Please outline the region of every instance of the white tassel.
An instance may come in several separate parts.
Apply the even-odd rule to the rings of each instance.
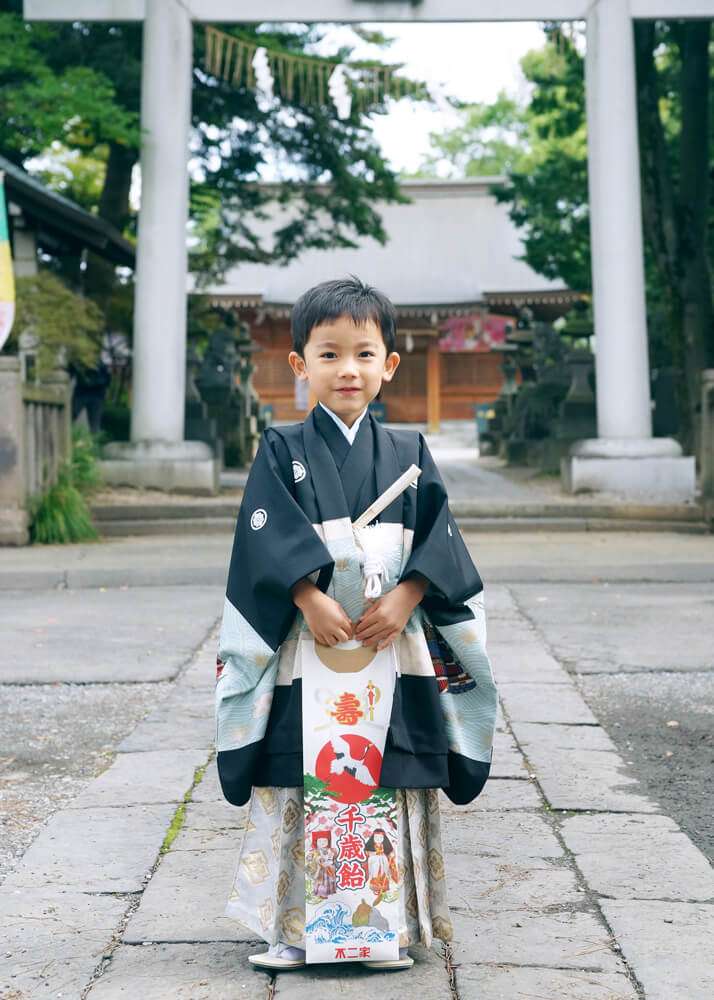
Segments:
[[[397,496],[401,495],[410,485],[414,485],[422,472],[417,465],[411,465],[409,469],[404,473],[359,516],[352,526],[355,540],[366,583],[364,593],[365,598],[373,600],[381,596],[383,589],[383,583],[390,579],[382,546],[389,543],[377,526],[370,526],[370,522],[380,515]]]
[[[430,98],[435,105],[437,110],[441,113],[449,113],[454,111],[453,107],[449,102],[446,95],[446,89],[443,83],[434,81],[430,81],[426,83],[426,88]]]
[[[373,600],[381,596],[383,588],[383,581],[386,582],[389,578],[388,570],[382,558],[376,554],[365,554],[363,565],[363,572],[365,579],[365,585],[364,596],[369,599]]]
[[[264,47],[258,47],[255,52],[252,63],[255,72],[256,88],[256,98],[261,111],[268,111],[274,99],[274,82],[267,51]]]
[[[345,119],[349,118],[351,112],[352,100],[351,94],[348,87],[345,67],[340,64],[335,67],[328,80],[328,91],[337,111],[337,115],[339,119]]]
[[[374,600],[381,596],[383,591],[383,585],[389,578],[389,574],[385,559],[386,555],[381,549],[382,538],[379,529],[375,526],[355,529],[355,535],[360,551],[359,556],[365,580],[364,597],[370,600]]]

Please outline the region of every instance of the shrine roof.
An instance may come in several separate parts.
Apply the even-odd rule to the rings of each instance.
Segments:
[[[134,246],[120,234],[111,224],[86,210],[69,199],[49,189],[21,167],[0,155],[0,171],[5,171],[5,186],[7,201],[19,206],[30,224],[45,236],[48,252],[54,252],[53,242],[63,246],[68,242],[91,250],[116,264],[133,267],[135,260]]]
[[[408,180],[401,183],[402,192],[411,200],[408,204],[380,203],[377,207],[389,240],[384,246],[372,238],[357,238],[358,247],[305,251],[286,266],[246,263],[229,270],[223,282],[204,290],[212,299],[236,304],[260,306],[287,312],[304,290],[322,281],[352,273],[383,290],[403,315],[421,315],[466,312],[498,295],[523,300],[570,293],[561,281],[551,281],[534,272],[521,258],[524,251],[521,236],[508,215],[508,205],[498,203],[491,188],[506,182],[501,177],[461,180]],[[293,218],[297,208],[273,203],[269,220],[255,224],[255,230],[269,243],[271,234]],[[261,185],[267,193],[280,190],[276,185]]]

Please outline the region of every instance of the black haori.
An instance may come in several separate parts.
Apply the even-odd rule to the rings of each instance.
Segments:
[[[379,515],[378,522],[394,540],[393,565],[397,568],[384,590],[418,572],[430,585],[397,644],[400,664],[380,780],[382,787],[442,788],[454,802],[466,803],[478,795],[488,777],[496,709],[496,691],[484,643],[482,582],[449,509],[445,487],[421,433],[386,429],[367,413],[351,446],[328,414],[318,405],[301,424],[266,429],[248,479],[235,532],[221,636],[216,697],[218,769],[224,794],[234,805],[247,802],[252,786],[302,786],[301,679],[295,661],[299,634],[307,627],[292,600],[291,587],[308,575],[357,619],[363,607],[358,547],[345,542],[352,522],[414,463],[422,470],[416,488],[408,488]],[[449,677],[459,675],[462,683],[442,685],[424,631],[425,626],[433,643],[435,629],[450,657]]]

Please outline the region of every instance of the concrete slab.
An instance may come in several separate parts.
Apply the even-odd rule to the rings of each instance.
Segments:
[[[110,895],[94,895],[46,887],[28,889],[10,888],[6,885],[0,893],[0,932],[2,959],[0,963],[0,995],[8,1000],[47,997],[78,997],[105,953],[129,903],[129,899]]]
[[[564,731],[569,727],[555,726],[531,726],[526,730],[523,724],[513,724],[514,731],[546,798],[553,809],[564,810],[586,810],[640,813],[659,812],[659,806],[640,792],[639,782],[628,774],[623,759],[616,753],[608,750],[568,747],[562,753],[556,745],[559,740],[571,738],[572,734]],[[583,727],[582,732],[591,734],[589,739],[599,742],[603,739],[598,727]]]
[[[490,814],[476,815],[471,814],[466,823],[459,812],[445,814],[442,819],[442,835],[447,855],[451,852],[463,852],[471,855],[502,861],[517,862],[529,859],[560,858],[563,854],[562,847],[550,824],[541,815],[533,812],[505,811],[496,818]]]
[[[616,812],[634,812],[651,813],[660,811],[658,804],[640,792],[639,782],[628,774],[621,757],[617,754],[602,751],[572,750],[566,759],[557,760],[547,756],[541,749],[534,753],[531,747],[530,761],[545,796],[552,809],[564,810],[590,810]]]
[[[4,655],[0,664],[0,683],[146,681],[173,678],[200,644],[222,610],[220,591],[213,587],[179,587],[47,591],[39,593],[5,592],[0,609],[0,630],[3,634]]]
[[[91,1000],[210,1000],[265,1000],[270,979],[268,975],[252,968],[247,961],[248,955],[263,950],[263,942],[243,943],[223,943],[165,944],[140,947],[122,946],[115,951],[107,969],[93,986],[88,995]]]
[[[211,631],[189,666],[181,676],[181,685],[192,687],[202,685],[211,690],[215,689],[216,677],[216,661],[219,638],[220,623]]]
[[[527,772],[524,766],[523,758],[517,747],[511,734],[503,731],[497,731],[495,735],[494,744],[493,759],[490,774],[490,778],[520,778],[527,779]]]
[[[175,802],[165,804],[126,806],[120,808],[67,809],[55,814],[30,847],[15,871],[9,875],[4,884],[5,889],[57,886],[91,892],[136,892],[143,888],[146,874],[154,863],[176,808]]]
[[[505,533],[497,521],[492,530],[465,538],[486,584],[486,608],[496,616],[495,587],[512,588],[516,581],[532,583],[534,594],[541,593],[545,581],[574,581],[591,584],[600,580],[627,581],[640,585],[642,581],[688,583],[692,581],[714,582],[714,535],[687,535],[640,530],[612,533],[593,531],[572,532],[536,531]],[[51,588],[58,584],[75,586],[80,582],[95,586],[108,585],[186,585],[191,588],[213,584],[221,598],[224,592],[232,539],[229,535],[197,535],[185,532],[157,537],[115,539],[101,543],[60,546],[35,546],[3,551],[0,569],[0,590]]]
[[[254,933],[243,928],[235,921],[223,915],[238,858],[233,832],[223,833],[223,840],[231,849],[212,850],[207,852],[191,850],[168,851],[145,890],[138,910],[132,915],[123,938],[126,943],[156,942],[241,941],[255,940]]]
[[[619,752],[642,782],[644,791],[658,801],[663,813],[672,817],[710,861],[714,864],[714,824],[712,820],[712,796],[706,793],[712,783],[712,707],[714,703],[714,672],[648,672],[616,675],[594,674],[580,678],[583,692],[594,712],[615,743]],[[711,622],[711,638],[714,646],[714,621]]]
[[[600,726],[579,726],[517,722],[512,722],[511,727],[515,736],[528,756],[533,746],[555,753],[569,750],[616,751],[616,745]]]
[[[212,716],[182,716],[179,723],[178,718],[156,721],[142,720],[135,728],[119,745],[117,749],[122,753],[152,751],[159,749],[165,751],[177,751],[197,749],[208,752],[214,743],[215,735],[215,722]]]
[[[597,719],[571,682],[564,684],[516,683],[504,684],[499,690],[499,694],[510,722],[533,722],[578,725],[597,725]]]
[[[488,584],[484,589],[484,603],[488,621],[504,618],[513,618],[519,615],[518,609],[508,587],[498,584]]]
[[[488,646],[495,676],[498,684],[517,682],[536,682],[542,684],[565,684],[570,682],[570,676],[543,647],[542,643],[537,642],[533,637],[522,641],[494,639]]]
[[[247,806],[235,807],[223,799],[222,801],[202,802],[197,803],[193,800],[187,804],[184,817],[183,830],[192,830],[243,829],[247,812]]]
[[[576,861],[591,889],[603,895],[619,899],[650,899],[688,901],[714,900],[714,872],[705,857],[671,819],[665,816],[624,815],[581,815],[562,819],[561,828],[567,846],[576,856]]]
[[[184,671],[167,698],[158,705],[147,721],[158,722],[182,719],[212,720],[214,715],[215,680],[211,676],[199,686],[192,684],[190,674],[194,672],[190,669]]]
[[[196,768],[205,763],[208,753],[206,749],[185,750],[157,750],[119,754],[111,765],[98,777],[91,782],[71,803],[69,808],[74,810],[102,807],[117,807],[165,802],[180,803],[192,784]]]
[[[472,802],[467,805],[455,805],[442,794],[440,798],[440,804],[443,811],[456,816],[482,811],[514,809],[518,810],[542,808],[542,801],[535,785],[532,781],[526,781],[511,779],[489,779],[480,795]]]
[[[334,997],[347,1000],[363,1000],[375,998],[382,1000],[404,1000],[405,995],[417,996],[422,1000],[445,1000],[449,995],[448,979],[444,962],[434,949],[430,950],[415,946],[409,950],[416,964],[406,972],[382,972],[367,969],[358,962],[341,965],[338,973],[332,965],[309,966],[303,969],[282,973],[277,976],[275,997],[279,1000],[327,1000]]]
[[[501,964],[532,965],[609,972],[624,972],[622,963],[612,948],[613,940],[596,916],[589,912],[531,913],[524,911],[513,910],[489,916],[486,927],[481,915],[452,911],[455,932],[454,961],[464,967],[488,963]]]
[[[491,918],[511,912],[543,913],[552,908],[581,907],[583,900],[582,892],[578,892],[576,874],[572,871],[544,860],[497,863],[493,860],[455,851],[447,856],[447,881],[449,889],[449,906],[461,912]]]
[[[491,619],[487,617],[487,641],[490,652],[492,646],[527,644],[532,645],[538,643],[540,638],[537,632],[525,618],[519,614],[507,617]]]
[[[216,829],[194,828],[187,829],[183,826],[171,846],[171,851],[200,851],[229,850],[237,856],[243,837],[245,826],[243,825],[228,830]]]
[[[201,802],[226,801],[221,789],[219,781],[215,758],[208,765],[204,774],[200,782],[194,789],[192,795],[192,801]]]
[[[704,904],[643,901],[605,901],[600,904],[605,916],[622,948],[623,955],[642,984],[647,1000],[710,1000],[714,989],[714,974],[711,961],[711,944],[714,937],[714,906]]]
[[[662,670],[681,671],[711,669],[714,665],[714,651],[711,628],[702,628],[703,623],[714,620],[714,601],[711,585],[684,583],[677,586],[653,583],[627,586],[604,584],[583,584],[574,589],[567,585],[518,586],[514,588],[518,601],[530,609],[537,618],[538,626],[561,661],[584,673]]]
[[[532,998],[547,1000],[637,1000],[638,993],[624,974],[607,974],[574,970],[547,969],[530,967],[470,965],[460,967],[457,972],[457,987],[460,1000],[524,1000]]]

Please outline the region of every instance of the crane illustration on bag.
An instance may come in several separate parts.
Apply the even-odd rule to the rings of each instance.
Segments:
[[[368,786],[375,786],[379,783],[372,775],[363,759],[358,760],[352,756],[352,751],[348,743],[343,737],[335,736],[330,741],[335,758],[330,764],[330,773],[340,775],[346,772],[358,781]],[[364,756],[368,751],[370,747],[365,747]]]

